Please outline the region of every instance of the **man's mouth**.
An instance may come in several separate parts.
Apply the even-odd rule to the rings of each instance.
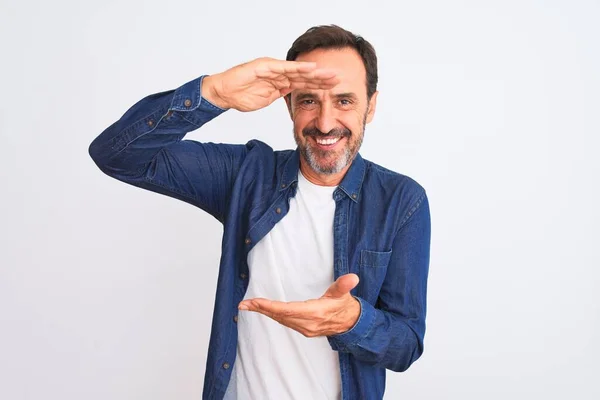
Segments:
[[[343,138],[342,137],[328,138],[323,138],[315,137],[315,140],[319,145],[324,146],[330,146],[334,145],[339,141]]]
[[[344,139],[348,140],[351,136],[351,132],[348,128],[342,127],[335,128],[326,133],[322,132],[315,127],[303,129],[302,133],[311,144],[314,148],[326,151],[335,150],[345,145]]]
[[[334,150],[341,146],[340,142],[342,142],[344,138],[344,136],[340,136],[336,137],[313,137],[313,138],[316,143],[316,147],[321,150]]]

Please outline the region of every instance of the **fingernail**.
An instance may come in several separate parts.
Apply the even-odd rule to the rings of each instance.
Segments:
[[[248,306],[244,305],[239,305],[238,309],[241,310],[247,310],[249,309]]]

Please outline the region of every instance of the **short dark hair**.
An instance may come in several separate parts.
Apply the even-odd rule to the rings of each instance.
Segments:
[[[367,97],[370,99],[377,89],[378,76],[377,65],[377,59],[375,51],[372,45],[362,37],[344,29],[336,25],[322,25],[309,28],[306,32],[296,39],[288,51],[286,58],[287,61],[295,61],[300,54],[309,52],[316,49],[340,49],[348,47],[355,49],[363,60],[366,71]]]

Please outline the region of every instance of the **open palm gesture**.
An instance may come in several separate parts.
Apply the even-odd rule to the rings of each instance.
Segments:
[[[202,95],[221,108],[231,108],[245,112],[257,110],[265,107],[296,89],[330,89],[339,83],[334,70],[318,69],[316,63],[308,62],[284,61],[271,58],[260,58],[237,66],[218,74],[204,78]]]

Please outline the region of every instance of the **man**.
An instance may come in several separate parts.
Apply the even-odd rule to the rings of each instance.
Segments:
[[[294,42],[285,61],[261,58],[217,74],[198,78],[172,91],[155,94],[141,100],[90,144],[90,155],[103,172],[124,182],[183,200],[208,212],[225,225],[216,299],[203,394],[203,399],[381,399],[384,393],[386,369],[403,372],[422,354],[425,329],[426,291],[429,259],[430,221],[428,201],[423,188],[411,179],[363,159],[359,154],[366,124],[374,118],[377,96],[377,60],[373,47],[363,39],[337,26],[312,27]],[[244,145],[228,145],[182,140],[186,133],[194,130],[229,109],[254,112],[284,97],[294,126],[297,150],[275,151],[264,143],[254,140]]]

